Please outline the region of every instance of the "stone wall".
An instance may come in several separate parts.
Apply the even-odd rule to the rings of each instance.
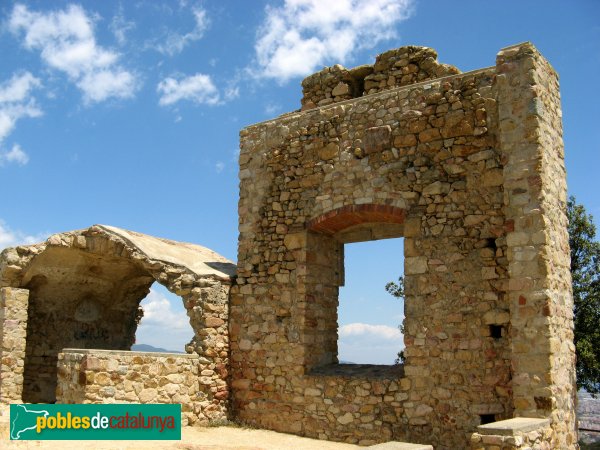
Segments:
[[[460,74],[446,66],[428,71],[405,69],[409,77],[375,78],[374,73],[408,68],[413,47],[384,53],[365,80],[380,83],[358,98],[325,94],[326,101],[315,100],[337,82],[330,77],[347,76],[340,66],[305,79],[303,112],[287,114],[275,120],[248,127],[241,131],[238,272],[237,285],[232,288],[230,322],[233,414],[254,425],[326,439],[365,444],[393,439],[430,444],[440,449],[469,448],[469,436],[482,421],[506,419],[518,414],[552,418],[554,438],[567,449],[575,436],[569,401],[573,376],[571,320],[567,312],[571,295],[564,269],[569,254],[564,217],[565,180],[556,85],[546,63],[529,43],[501,51],[496,67]],[[343,250],[344,243],[404,236],[404,254],[397,258],[405,267],[405,363],[402,371],[384,367],[376,377],[372,372],[348,371],[337,364],[337,291],[344,281]],[[535,69],[541,80],[528,84],[506,79],[511,72],[524,77]],[[562,278],[536,268],[542,263],[555,265]],[[521,291],[532,308],[518,312]],[[515,130],[522,128],[527,139],[517,146]],[[419,49],[422,59],[430,62],[435,52]],[[557,243],[553,255],[539,240]],[[543,297],[555,299],[556,317]],[[534,142],[536,159],[525,156]],[[528,396],[534,403],[520,403],[528,388]],[[530,104],[525,94],[539,98]],[[523,88],[522,96],[510,90]]]
[[[226,405],[214,399],[214,393],[218,387],[218,376],[207,359],[194,355],[182,354],[95,350],[66,349],[58,356],[58,370],[57,403],[173,403],[182,405],[182,425],[207,424],[213,420],[224,420],[227,416]]]
[[[0,403],[22,403],[23,378],[26,342],[27,314],[29,297],[28,299],[28,290],[9,288],[0,288]]]

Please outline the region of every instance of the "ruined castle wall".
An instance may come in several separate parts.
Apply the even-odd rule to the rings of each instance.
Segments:
[[[238,278],[231,305],[232,364],[235,413],[256,425],[318,437],[366,444],[390,439],[446,445],[455,449],[465,445],[467,432],[479,424],[481,413],[503,418],[511,415],[507,288],[508,284],[502,182],[502,164],[496,141],[497,112],[493,83],[494,70],[490,69],[386,91],[250,127],[242,132],[240,211],[241,215]],[[405,261],[406,312],[404,377],[397,374],[336,376],[321,375],[313,370],[337,361],[337,302],[341,246],[335,224],[309,230],[309,225],[328,222],[319,218],[345,209],[369,222],[377,210],[403,211],[397,236],[405,237],[405,255],[398,255],[398,265]],[[490,324],[502,328],[501,338],[491,337]],[[383,224],[394,223],[391,218],[382,217]]]
[[[214,371],[208,368],[207,361],[197,355],[93,350],[66,349],[59,354],[58,371],[57,403],[173,403],[182,405],[182,425],[207,424],[210,420],[226,418],[226,413],[222,405],[214,404],[209,397]]]
[[[10,288],[0,288],[0,403],[22,403],[23,379],[26,342],[27,312],[29,299],[27,290]]]
[[[507,67],[500,56],[497,67],[443,77],[399,87],[380,80],[380,89],[353,99],[331,98],[316,109],[303,100],[303,110],[241,131],[238,284],[232,288],[230,322],[233,413],[246,422],[280,431],[363,444],[393,440],[431,444],[440,449],[468,448],[470,435],[480,423],[534,413],[536,417],[563,416],[568,423],[553,422],[558,434],[572,427],[567,406],[545,409],[547,400],[525,406],[520,400],[528,389],[558,405],[570,391],[573,372],[567,309],[570,295],[565,282],[538,269],[537,257],[562,269],[569,248],[564,246],[564,178],[559,131],[553,135],[543,122],[561,129],[552,115],[558,112],[556,87],[550,82],[524,86],[520,97],[501,75],[509,69],[525,77],[535,65],[543,76],[543,59],[513,60]],[[401,370],[390,367],[355,370],[337,364],[337,307],[339,286],[343,284],[343,243],[403,236],[405,252],[397,257],[405,269],[405,364]],[[522,97],[537,92],[553,113],[534,122],[524,118],[527,139],[541,136],[536,148],[543,165],[511,151],[511,131],[521,126],[506,116],[530,113]],[[560,305],[558,317],[551,319],[537,303],[524,321],[511,322],[519,303],[519,291],[530,289],[514,280],[537,278],[528,302],[548,294]],[[541,237],[561,242],[555,253],[528,243]],[[547,221],[544,202],[523,203],[531,188],[553,209]],[[543,366],[543,359],[567,363],[562,371],[554,371],[554,361]],[[517,230],[526,234],[525,245],[515,241]],[[522,44],[520,52],[532,52],[531,44]],[[528,364],[526,352],[536,353],[540,353]],[[541,341],[551,333],[556,342]],[[514,366],[519,377],[513,381]]]

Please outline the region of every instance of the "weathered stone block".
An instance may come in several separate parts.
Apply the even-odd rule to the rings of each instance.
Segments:
[[[367,128],[365,131],[364,142],[364,151],[366,155],[380,152],[391,149],[391,128],[388,124],[384,126]]]
[[[331,142],[320,148],[316,150],[318,155],[322,160],[328,160],[333,159],[337,157],[339,153],[339,147],[337,143]]]

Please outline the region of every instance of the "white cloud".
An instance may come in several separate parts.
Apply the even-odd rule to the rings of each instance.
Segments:
[[[40,80],[32,75],[30,72],[25,72],[19,75],[14,74],[10,81],[5,82],[0,85],[0,104],[15,103],[19,103],[28,100],[30,97],[30,92],[35,88],[41,86]]]
[[[127,40],[127,33],[132,30],[135,29],[136,25],[133,21],[126,21],[124,14],[123,7],[124,6],[120,5],[118,11],[113,18],[109,26],[110,31],[112,32],[119,45],[124,45]]]
[[[134,94],[134,89],[131,88],[136,84],[135,77],[130,72],[122,70],[103,70],[95,72],[87,73],[76,85],[85,92],[88,99],[89,100],[98,102],[111,97],[126,97]]]
[[[178,79],[171,77],[166,78],[158,84],[157,90],[161,95],[159,102],[160,105],[165,106],[171,105],[182,100],[188,100],[200,104],[214,105],[219,103],[220,99],[219,91],[213,83],[209,75],[198,73],[198,74]]]
[[[195,23],[194,27],[190,32],[181,34],[173,31],[168,31],[160,40],[160,42],[155,41],[149,45],[161,53],[171,56],[181,53],[186,46],[202,38],[210,23],[205,10],[199,7],[191,8]],[[185,7],[187,5],[181,5],[181,7]]]
[[[18,120],[24,117],[39,117],[42,113],[31,94],[31,91],[41,85],[40,80],[35,77],[29,72],[13,75],[11,79],[0,84],[0,144],[12,131]]]
[[[238,146],[237,148],[233,149],[232,153],[231,162],[238,164],[239,163],[240,149]]]
[[[97,102],[112,98],[125,98],[132,97],[137,89],[138,85],[136,76],[118,65],[120,54],[105,49],[98,45],[95,38],[93,21],[80,5],[70,5],[66,9],[45,13],[30,11],[25,5],[17,4],[13,9],[9,22],[9,28],[16,35],[23,33],[23,45],[30,50],[39,50],[42,60],[49,66],[66,74],[82,91],[86,102]],[[99,88],[93,83],[99,82]]]
[[[270,102],[265,105],[265,112],[268,116],[272,116],[276,113],[281,110],[281,105],[277,103],[274,102]]]
[[[225,164],[221,161],[218,161],[215,165],[215,170],[217,174],[221,173],[224,169],[225,168]]]
[[[140,303],[144,310],[144,314],[136,333],[136,343],[141,344],[147,344],[170,350],[183,351],[186,344],[190,341],[193,336],[193,332],[187,316],[182,304],[182,299],[169,292],[162,286],[154,285],[150,290],[150,294]]]
[[[154,288],[152,288],[145,299],[141,303],[144,310],[144,315],[141,324],[148,326],[165,326],[176,330],[191,329],[186,313],[182,311],[174,311],[171,303],[164,293],[160,292]],[[180,298],[175,297],[176,300],[182,301]]]
[[[352,323],[350,324],[344,325],[339,328],[339,334],[340,338],[354,336],[360,336],[364,337],[366,336],[377,339],[386,340],[402,340],[402,334],[398,328],[385,325],[375,325],[360,323]]]
[[[224,94],[225,100],[229,101],[239,97],[240,91],[239,87],[235,84],[230,84],[225,90]]]
[[[28,245],[45,241],[49,235],[49,233],[40,233],[36,235],[31,235],[18,230],[13,230],[0,218],[0,251],[7,247],[12,247],[22,245]]]
[[[303,76],[315,71],[318,66],[332,60],[338,63],[345,63],[356,50],[371,47],[380,41],[396,37],[395,25],[409,17],[412,9],[412,0],[338,0],[334,2],[326,2],[319,0],[286,0],[282,7],[266,7],[267,17],[259,30],[255,48],[257,69],[252,70],[257,77],[275,78],[282,82],[296,76]]]
[[[0,166],[10,163],[16,163],[22,165],[26,165],[29,159],[27,155],[18,144],[14,144],[10,151],[2,151],[2,145],[4,141],[14,129],[19,119],[28,117],[33,118],[41,116],[42,112],[32,94],[33,90],[41,86],[41,82],[29,72],[23,72],[25,73],[15,74],[8,80],[0,84]]]
[[[361,323],[351,323],[339,327],[338,356],[341,361],[347,361],[356,363],[373,364],[393,364],[398,352],[404,347],[402,334],[398,328],[386,325],[376,325]]]
[[[18,144],[15,144],[10,151],[4,153],[0,152],[0,167],[5,163],[3,162],[11,163],[15,163],[19,165],[26,165],[29,161],[29,157],[21,148]]]

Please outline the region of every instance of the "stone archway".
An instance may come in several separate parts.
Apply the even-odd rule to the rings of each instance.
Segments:
[[[135,333],[141,314],[139,303],[147,294],[152,282],[157,281],[182,298],[195,335],[186,350],[200,354],[202,363],[216,374],[203,384],[209,399],[227,398],[226,369],[228,362],[228,294],[235,268],[233,263],[204,247],[157,238],[109,226],[96,225],[86,229],[53,235],[45,243],[5,250],[0,257],[0,287],[13,289],[5,292],[18,292],[27,312],[27,320],[19,322],[27,327],[23,361],[14,360],[14,364],[23,366],[22,400],[28,402],[55,402],[58,354],[65,348],[129,350],[134,341]],[[11,400],[9,393],[2,392],[3,401]],[[10,384],[4,375],[1,389]],[[3,366],[3,375],[11,368]]]

